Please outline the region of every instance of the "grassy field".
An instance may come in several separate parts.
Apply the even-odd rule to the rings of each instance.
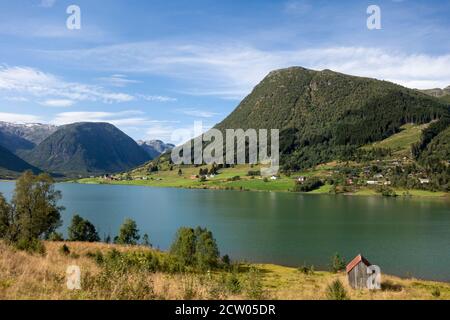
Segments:
[[[201,274],[166,274],[158,272],[128,271],[118,276],[106,273],[86,254],[98,251],[105,253],[113,249],[123,252],[152,250],[147,248],[119,246],[97,243],[66,243],[70,250],[70,255],[63,254],[60,249],[63,243],[57,242],[46,242],[46,255],[34,255],[14,249],[0,241],[0,299],[84,299],[146,299],[168,299],[172,300],[183,299],[243,299],[262,298],[266,299],[309,300],[327,299],[327,286],[337,279],[343,283],[350,299],[361,300],[373,300],[450,299],[450,284],[412,279],[401,279],[397,277],[382,275],[382,291],[354,290],[349,287],[345,273],[335,274],[323,271],[315,271],[305,274],[295,268],[264,264],[254,265],[243,265],[243,270],[251,268],[258,271],[258,281],[256,285],[249,272],[243,271],[230,280],[231,274],[223,271]],[[66,289],[66,268],[76,264],[81,270],[82,289],[73,291]],[[229,289],[231,282],[233,290]]]
[[[169,170],[161,171],[148,175],[142,172],[134,172],[131,180],[112,181],[101,178],[89,178],[77,180],[76,183],[89,184],[112,184],[138,186],[159,187],[187,188],[196,189],[231,190],[270,192],[291,192],[295,185],[295,178],[300,176],[311,177],[319,177],[324,178],[330,176],[337,163],[328,163],[303,172],[294,173],[289,176],[284,175],[280,175],[277,180],[265,179],[261,177],[251,177],[247,175],[250,170],[259,170],[259,166],[251,167],[248,165],[238,165],[233,168],[220,169],[220,173],[214,177],[202,182],[197,178],[193,178],[198,174],[200,169],[204,169],[208,166],[198,167],[186,167],[182,169],[182,174],[178,175],[178,170]],[[395,190],[400,197],[406,193],[410,196],[417,197],[434,197],[436,198],[448,196],[443,192],[435,192],[416,190]],[[357,190],[353,195],[380,196],[375,190],[363,187]],[[329,194],[332,190],[332,186],[327,184],[320,188],[308,193],[313,194]],[[146,177],[147,181],[141,178]]]
[[[401,127],[402,130],[398,133],[384,140],[363,147],[364,149],[381,148],[390,149],[395,153],[393,154],[398,156],[402,155],[406,155],[405,156],[410,154],[411,146],[413,144],[420,141],[421,136],[423,130],[427,128],[430,124],[418,125],[411,124],[407,124]]]

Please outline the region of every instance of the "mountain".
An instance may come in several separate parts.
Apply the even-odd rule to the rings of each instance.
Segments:
[[[58,127],[53,125],[35,123],[23,124],[19,124],[4,122],[0,121],[0,132],[1,132],[10,136],[15,136],[23,139],[37,145],[57,130]]]
[[[17,153],[21,150],[29,150],[35,147],[35,144],[19,136],[13,134],[9,132],[4,132],[0,131],[0,145],[17,155]]]
[[[139,147],[135,141],[111,124],[105,123],[76,123],[62,126],[32,150],[21,153],[22,157],[30,163],[44,170],[56,173],[68,175],[88,175],[120,172],[125,171],[142,164],[149,160],[149,156]]]
[[[160,140],[156,140],[144,141],[141,140],[137,141],[138,145],[149,155],[152,160],[162,154],[171,150],[175,147],[173,144],[167,144]]]
[[[0,146],[0,177],[8,177],[13,178],[18,176],[22,172],[27,170],[31,170],[36,173],[38,173],[41,171],[35,167],[34,167],[18,157],[4,147]]]
[[[422,124],[449,115],[449,108],[444,103],[423,93],[384,81],[347,75],[328,70],[316,71],[298,67],[272,71],[239,105],[228,117],[215,127],[221,130],[230,129],[280,129],[280,146],[282,164],[285,169],[294,170],[305,168],[346,156],[364,144],[382,140],[400,131],[402,125],[412,122]]]
[[[428,95],[438,98],[442,101],[447,102],[445,103],[450,103],[450,86],[447,87],[443,89],[438,88],[422,90],[420,91]]]

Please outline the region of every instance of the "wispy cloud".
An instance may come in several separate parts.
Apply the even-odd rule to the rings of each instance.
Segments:
[[[15,123],[33,123],[42,122],[42,118],[38,116],[29,114],[9,113],[0,112],[0,117],[1,121]]]
[[[87,50],[46,52],[46,56],[58,59],[65,57],[75,57],[69,61],[78,67],[101,70],[111,70],[115,72],[152,74],[185,80],[186,84],[180,91],[196,95],[212,95],[224,98],[241,99],[266,75],[272,70],[296,65],[314,69],[330,69],[340,72],[392,81],[410,87],[424,88],[449,85],[450,79],[450,54],[442,55],[412,54],[379,48],[357,47],[326,47],[306,49],[274,50],[265,50],[237,43],[180,44],[156,42],[141,42],[102,47]]]
[[[186,109],[177,109],[176,112],[186,115],[194,117],[203,118],[212,118],[212,117],[220,115],[221,114],[213,112],[197,109],[192,108],[188,108]]]
[[[51,107],[69,107],[74,105],[75,103],[74,101],[65,99],[49,99],[39,103],[42,104],[40,105]]]
[[[115,103],[132,101],[134,97],[128,94],[122,93],[111,92],[97,86],[73,82],[67,82],[60,78],[52,74],[46,73],[36,69],[28,67],[5,67],[0,66],[0,91],[11,92],[23,95],[30,95],[36,97],[52,97],[47,102],[51,105],[55,106],[56,102],[63,102],[67,105],[69,100],[74,101],[99,101],[105,103]]]
[[[101,77],[97,79],[99,81],[108,85],[116,87],[124,87],[129,85],[132,84],[140,83],[140,81],[129,79],[126,75],[116,74],[114,75],[109,76],[111,77]]]

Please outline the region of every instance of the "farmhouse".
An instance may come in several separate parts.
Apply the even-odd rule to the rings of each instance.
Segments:
[[[429,184],[430,182],[430,180],[428,179],[419,179],[419,182],[422,184]]]
[[[354,289],[367,289],[367,281],[370,275],[367,271],[369,266],[371,266],[370,262],[360,254],[355,258],[347,265],[346,270],[350,286]]]

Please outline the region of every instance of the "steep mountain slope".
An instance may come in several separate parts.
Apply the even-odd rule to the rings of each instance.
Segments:
[[[45,124],[36,124],[32,123],[28,124],[19,124],[4,122],[0,121],[0,131],[11,136],[15,136],[21,138],[30,142],[37,145],[57,130],[57,126]]]
[[[53,172],[68,175],[78,175],[112,173],[128,170],[144,163],[149,160],[148,155],[138,146],[136,142],[114,126],[107,123],[77,123],[63,126],[32,150],[22,154],[24,159],[42,169]]]
[[[0,131],[0,145],[17,155],[17,153],[21,150],[29,150],[33,148],[34,148],[35,144],[19,136],[12,134],[8,132],[4,132]]]
[[[27,163],[2,146],[0,146],[0,177],[4,178],[7,177],[16,177],[22,172],[27,170],[31,170],[36,173],[40,172],[40,170]]]
[[[156,140],[144,141],[141,140],[137,141],[138,145],[149,155],[150,159],[153,159],[166,152],[172,150],[175,146],[172,144],[167,144],[160,140]]]
[[[448,114],[448,107],[437,99],[416,91],[389,82],[340,74],[329,70],[315,71],[296,67],[271,72],[241,103],[226,119],[216,126],[219,130],[243,128],[268,129],[280,129],[280,147],[282,154],[282,162],[287,169],[296,169],[308,167],[350,154],[352,150],[365,144],[382,140],[398,132],[401,126],[407,123],[427,123]]]

